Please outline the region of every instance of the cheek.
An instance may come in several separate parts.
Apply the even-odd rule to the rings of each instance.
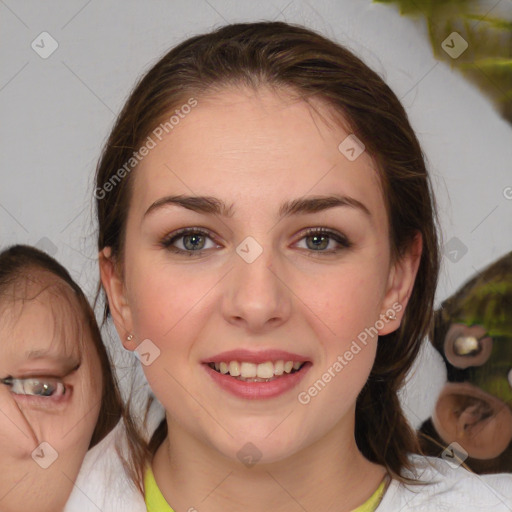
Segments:
[[[74,396],[76,400],[73,409],[73,416],[81,418],[80,423],[76,425],[76,428],[72,428],[68,437],[73,437],[67,442],[71,443],[78,442],[82,443],[83,439],[83,445],[88,446],[89,442],[94,430],[99,417],[102,403],[102,383],[101,372],[98,368],[97,372],[92,373],[89,380],[82,382],[82,392]]]
[[[45,432],[48,438],[52,438],[56,444],[56,448],[61,450],[69,460],[78,460],[85,455],[100,414],[104,382],[102,375],[100,362],[94,346],[87,346],[87,351],[73,382],[73,393],[69,407],[58,414],[49,414],[46,419]]]
[[[9,391],[6,389],[0,389],[0,449],[1,459],[12,457],[18,459],[29,457],[35,446],[32,432],[26,418],[20,410]]]
[[[178,350],[200,336],[202,329],[213,321],[217,327],[228,319],[219,320],[217,316],[230,312],[231,303],[227,299],[236,283],[229,275],[224,276],[225,270],[213,269],[207,266],[165,263],[145,255],[133,254],[132,264],[126,278],[134,334],[139,343],[149,338],[161,351],[170,346]],[[292,303],[290,317],[286,319],[289,324],[307,323],[307,330],[313,330],[318,340],[338,353],[359,336],[366,341],[376,341],[375,324],[379,317],[382,299],[387,278],[385,262],[374,256],[353,259],[337,266],[329,266],[311,262],[273,269],[288,286],[281,289],[279,300]],[[276,290],[280,287],[276,282]]]
[[[201,331],[207,324],[218,297],[212,289],[212,295],[206,295],[219,279],[213,272],[201,274],[190,267],[185,269],[154,263],[144,267],[140,265],[138,272],[127,276],[130,308],[133,324],[133,333],[138,343],[145,342],[149,361],[142,365],[148,383],[155,394],[168,410],[179,409],[183,402],[183,390],[178,383],[187,382],[190,378],[190,365],[198,364],[189,357],[195,342],[202,337]]]
[[[130,309],[133,321],[135,338],[141,341],[147,338],[156,341],[175,337],[175,332],[185,324],[190,325],[190,318],[199,314],[204,315],[204,308],[209,302],[207,295],[209,290],[213,289],[220,278],[216,272],[186,265],[182,266],[147,260],[133,266],[138,269],[127,276]]]
[[[315,276],[300,277],[297,281],[294,290],[307,307],[305,311],[311,325],[316,325],[319,330],[317,334],[320,340],[325,340],[329,347],[340,350],[359,336],[364,340],[366,332],[367,341],[376,339],[374,326],[379,317],[385,281],[383,275],[378,267],[367,265],[364,272],[359,264],[352,264]],[[368,336],[368,330],[373,334]]]
[[[52,408],[51,403],[43,410],[33,407],[28,404],[23,406],[23,412],[35,433],[39,442],[47,441],[63,456],[63,460],[78,460],[85,455],[97,422],[101,406],[101,389],[98,383],[102,380],[96,375],[85,378],[85,371],[78,382],[74,381],[71,399],[68,405],[63,408],[58,407]]]
[[[299,396],[299,402],[305,405],[314,402],[313,408],[321,408],[326,416],[334,419],[340,415],[340,408],[347,407],[353,403],[366,381],[373,365],[377,348],[381,301],[387,276],[377,262],[366,261],[344,266],[328,274],[303,281],[301,296],[308,297],[307,308],[303,308],[303,316],[309,327],[313,328],[315,337],[322,346],[318,354],[319,360],[314,371],[301,388],[303,395]]]

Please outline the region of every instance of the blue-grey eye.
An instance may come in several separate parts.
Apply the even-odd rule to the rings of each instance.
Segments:
[[[43,397],[60,396],[64,395],[66,391],[66,388],[64,384],[61,380],[54,378],[26,378],[22,379],[12,379],[10,384],[11,390],[14,394],[37,396]]]

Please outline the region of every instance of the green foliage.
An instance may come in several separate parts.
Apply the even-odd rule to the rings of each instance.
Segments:
[[[447,325],[455,322],[469,325],[480,325],[484,326],[488,334],[493,337],[506,337],[512,342],[512,291],[512,252],[509,252],[470,279],[465,285],[443,303],[443,308],[437,314],[443,316],[443,322]]]
[[[460,71],[489,97],[503,117],[512,123],[512,20],[492,17],[485,12],[483,3],[477,0],[372,0],[376,3],[396,4],[401,14],[425,20],[434,55],[438,59],[444,61]],[[452,32],[457,32],[468,43],[468,47],[458,58],[453,58],[443,49],[442,44]]]
[[[444,10],[448,3],[448,8],[452,8],[453,6],[460,7],[458,8],[467,6],[468,2],[467,0],[453,0],[449,1],[441,0],[374,0],[375,3],[398,4],[400,11],[400,13],[405,15],[412,14],[420,14],[431,15],[442,9]]]

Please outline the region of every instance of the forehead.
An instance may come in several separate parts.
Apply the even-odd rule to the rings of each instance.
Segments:
[[[82,312],[71,288],[58,278],[44,274],[37,274],[20,279],[0,295],[0,353],[5,357],[11,356],[12,360],[21,361],[28,357],[37,358],[46,355],[53,357],[78,357],[82,352],[83,344],[88,335]]]
[[[365,204],[376,213],[381,213],[384,207],[379,178],[370,155],[364,151],[355,161],[349,161],[338,147],[351,133],[347,122],[344,127],[334,121],[342,116],[325,102],[317,99],[308,99],[309,103],[285,90],[230,88],[197,98],[199,104],[164,136],[141,162],[135,174],[135,193],[141,208],[148,205],[170,190],[182,193],[206,193],[236,202],[240,211],[245,207],[249,213],[254,200],[258,200],[262,208],[277,208],[284,196],[297,197],[308,193],[321,194],[333,191],[358,198],[365,198]]]

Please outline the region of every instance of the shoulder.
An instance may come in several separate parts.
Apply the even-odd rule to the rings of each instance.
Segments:
[[[427,483],[423,485],[409,485],[403,484],[397,480],[392,481],[376,512],[383,512],[400,510],[404,512],[412,511],[417,512],[445,511],[484,512],[512,512],[512,474],[477,475],[460,466],[455,468],[442,459],[414,454],[410,454],[409,458],[413,466],[411,471],[407,470],[402,471],[403,476]]]
[[[85,458],[64,512],[113,512],[147,512],[144,498],[131,482],[125,472],[122,461],[118,454],[118,449],[126,454],[126,431],[121,420],[114,429],[99,443],[88,452]],[[150,436],[165,415],[165,411],[160,404],[155,402],[148,413],[146,437]]]
[[[116,512],[122,510],[126,512],[145,512],[146,508],[143,497],[132,484],[125,473],[122,463],[118,455],[116,447],[120,438],[124,437],[124,428],[121,421],[113,431],[108,434],[102,441],[87,453],[72,492],[64,510],[64,512],[108,512]]]

